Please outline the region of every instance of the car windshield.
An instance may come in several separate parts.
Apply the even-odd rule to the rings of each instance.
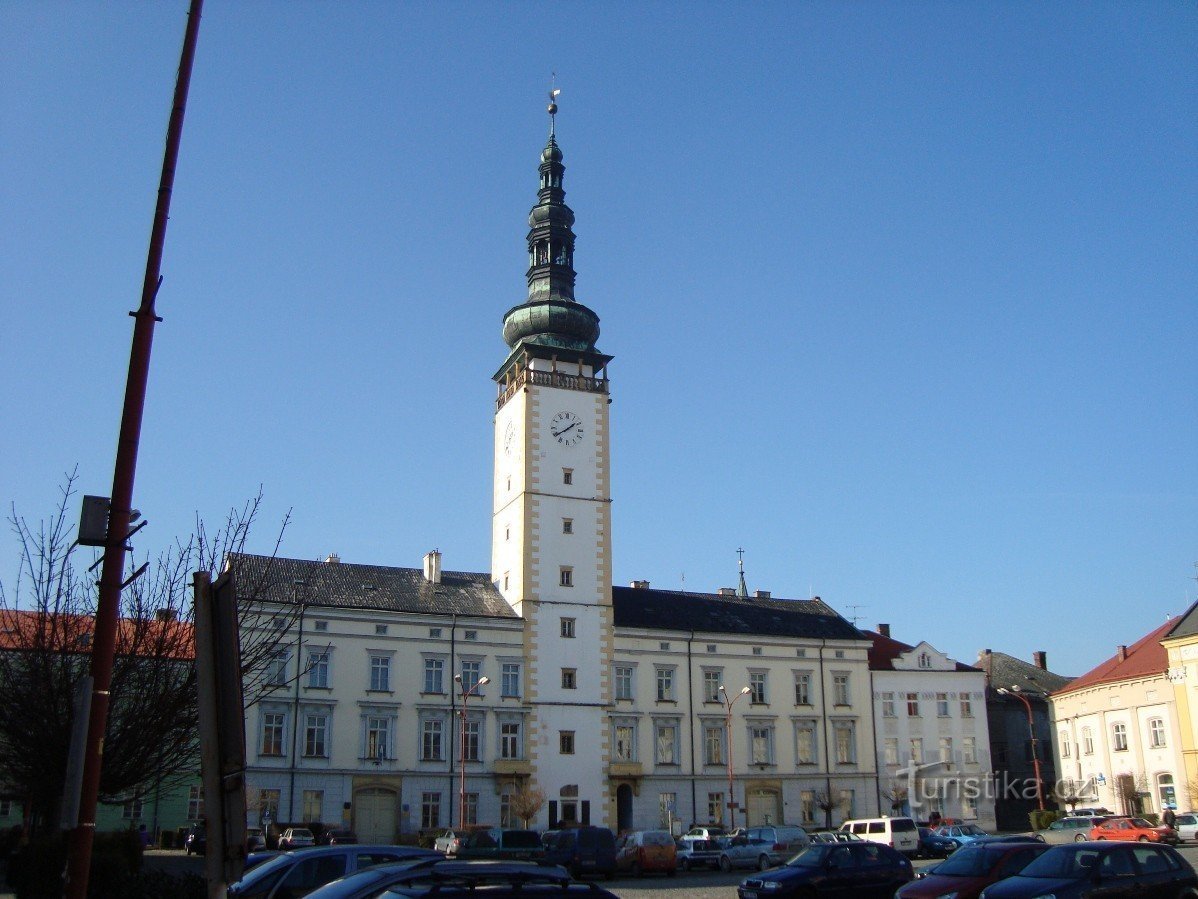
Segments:
[[[909,818],[895,818],[891,820],[891,832],[904,832],[917,830],[915,823]]]
[[[821,867],[828,855],[835,847],[824,844],[813,844],[787,861],[785,865],[793,867]]]
[[[275,856],[257,866],[240,881],[236,885],[241,892],[262,885],[276,874],[290,867],[294,862],[294,855],[283,853]]]
[[[976,825],[969,825],[961,826],[961,833],[965,835],[984,836],[985,832]]]
[[[1136,827],[1143,828],[1150,828],[1155,827],[1151,823],[1144,819],[1140,818],[1131,819],[1131,823]]]
[[[938,875],[958,877],[978,877],[988,875],[1001,858],[1005,850],[995,851],[977,847],[966,847],[952,854],[947,860],[936,866],[934,873]]]
[[[1020,872],[1020,876],[1039,878],[1067,878],[1076,879],[1087,876],[1095,865],[1099,864],[1099,852],[1095,849],[1083,846],[1058,846],[1039,856]]]
[[[311,837],[312,835],[311,831],[305,828],[295,828],[290,831],[293,838],[304,838]]]

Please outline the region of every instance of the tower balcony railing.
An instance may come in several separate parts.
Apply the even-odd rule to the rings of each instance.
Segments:
[[[500,385],[497,401],[497,410],[501,408],[517,391],[526,384],[555,387],[586,392],[605,394],[609,393],[609,381],[605,378],[596,378],[556,371],[545,371],[523,368],[514,374],[510,381]]]

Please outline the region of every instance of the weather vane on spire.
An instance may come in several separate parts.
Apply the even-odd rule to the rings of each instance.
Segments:
[[[556,73],[551,73],[551,89],[548,94],[549,98],[549,102],[547,110],[551,118],[550,136],[553,137],[555,133],[555,118],[557,110],[557,104],[556,99],[561,91],[555,87]]]

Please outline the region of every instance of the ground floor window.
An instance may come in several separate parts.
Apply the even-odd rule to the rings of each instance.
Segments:
[[[722,822],[724,819],[724,794],[721,792],[709,792],[707,803],[707,820],[714,822]]]
[[[278,820],[278,810],[280,802],[280,789],[263,789],[259,791],[258,808],[260,821],[264,824]]]
[[[203,800],[201,787],[197,785],[189,787],[188,809],[187,814],[188,819],[192,821],[196,821],[203,817]]]
[[[464,819],[466,824],[478,824],[478,807],[479,793],[466,793],[464,797]]]
[[[437,792],[423,792],[421,806],[421,828],[426,830],[439,827],[441,823],[441,794]]]
[[[323,811],[323,790],[304,790],[302,794],[302,820],[305,822],[318,822],[322,821]]]
[[[135,798],[125,802],[123,806],[122,817],[129,820],[142,818],[143,809],[143,801],[139,798]]]
[[[511,804],[512,800],[512,794],[510,790],[506,789],[500,794],[500,801],[499,824],[500,828],[513,828],[514,826]]]
[[[1158,775],[1157,780],[1159,805],[1162,812],[1165,807],[1177,808],[1176,792],[1173,775],[1167,773]]]
[[[814,791],[810,790],[803,790],[800,798],[801,818],[803,824],[815,823],[815,812],[816,804]]]

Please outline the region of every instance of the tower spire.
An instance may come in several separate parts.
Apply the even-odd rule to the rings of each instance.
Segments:
[[[549,92],[549,102],[547,110],[550,117],[550,123],[549,138],[555,137],[555,119],[558,107],[556,101],[557,96],[561,93],[560,89],[555,88],[556,73],[552,73],[551,80],[551,88]]]
[[[743,548],[738,548],[739,583],[737,593],[738,597],[748,597],[748,592],[744,572],[743,556],[745,552]]]

